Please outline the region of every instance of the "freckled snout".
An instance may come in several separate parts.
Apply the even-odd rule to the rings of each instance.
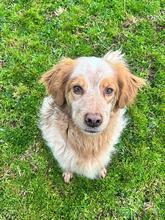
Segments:
[[[85,116],[84,120],[87,126],[92,127],[92,128],[99,127],[101,124],[103,120],[101,114],[97,113],[87,113]]]

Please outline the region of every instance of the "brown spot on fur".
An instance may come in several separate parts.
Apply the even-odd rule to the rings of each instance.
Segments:
[[[71,90],[71,88],[75,85],[80,85],[85,91],[87,88],[87,84],[84,79],[84,77],[80,75],[80,76],[75,77],[69,80],[67,84],[67,91]]]
[[[62,106],[64,104],[65,100],[65,94],[64,96],[65,91],[65,87],[68,79],[74,67],[75,63],[75,61],[69,58],[66,58],[61,61],[51,69],[49,71],[42,75],[41,79],[41,83],[42,81],[44,83],[48,93],[53,96],[53,97],[55,101],[58,106]]]
[[[75,92],[74,94],[72,88],[76,85],[82,86],[81,87],[85,90],[83,91],[87,90],[87,84],[84,79],[83,76],[77,76],[79,77],[75,77],[72,79],[68,80],[67,85],[66,83],[66,88],[65,93],[67,101],[69,105],[73,102],[72,101],[77,99],[81,96],[80,95],[76,95]]]
[[[116,100],[118,96],[118,86],[116,78],[115,77],[111,78],[113,77],[109,78],[107,78],[103,80],[102,81],[100,84],[100,90],[103,95],[108,103],[109,102],[113,99],[111,98],[114,98]],[[113,90],[113,91],[112,95],[107,96],[107,95],[104,94],[105,87],[106,88],[112,88]]]

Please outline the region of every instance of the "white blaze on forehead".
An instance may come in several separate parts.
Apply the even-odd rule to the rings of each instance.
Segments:
[[[113,70],[107,62],[101,58],[93,57],[81,57],[77,59],[77,63],[71,76],[71,78],[81,75],[83,75],[85,79],[89,82],[95,81],[97,83],[102,79],[112,75],[113,74]]]

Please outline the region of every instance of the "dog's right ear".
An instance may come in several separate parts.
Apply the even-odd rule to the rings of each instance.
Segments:
[[[51,69],[42,75],[41,80],[40,80],[45,86],[49,95],[50,95],[54,98],[55,102],[58,106],[62,106],[65,102],[65,89],[66,83],[74,67],[74,65],[75,61],[69,58],[67,58],[60,61],[60,62]]]

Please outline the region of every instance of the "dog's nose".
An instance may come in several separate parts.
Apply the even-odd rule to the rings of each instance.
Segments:
[[[94,113],[89,113],[85,115],[85,123],[90,127],[94,127],[92,128],[96,127],[100,126],[100,125],[102,122],[102,118],[101,114],[97,113],[92,114]]]

